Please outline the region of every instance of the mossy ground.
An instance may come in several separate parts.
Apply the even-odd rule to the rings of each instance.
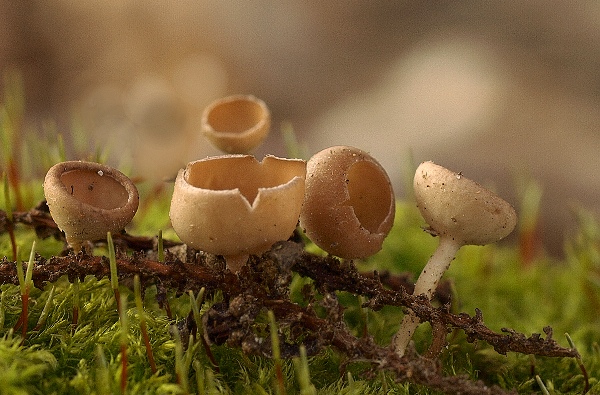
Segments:
[[[452,283],[454,298],[452,310],[474,314],[476,307],[482,311],[486,325],[493,330],[509,327],[529,335],[550,324],[559,343],[569,346],[564,333],[569,333],[582,356],[593,392],[600,375],[600,316],[599,312],[600,226],[588,214],[580,213],[580,229],[566,241],[564,259],[559,260],[540,257],[526,265],[521,262],[518,249],[510,244],[463,248],[445,278]],[[76,287],[65,278],[31,292],[27,338],[23,341],[19,330],[13,330],[21,312],[20,287],[6,284],[0,287],[0,393],[105,394],[119,392],[121,379],[121,326],[109,280],[89,277]],[[123,285],[120,292],[127,298],[127,393],[280,393],[273,359],[246,355],[241,350],[220,346],[211,346],[219,370],[214,366],[199,343],[193,344],[181,355],[176,354],[177,346],[169,320],[156,301],[154,288],[148,288],[144,300],[144,312],[158,371],[152,374],[140,331],[140,311],[135,307],[133,291]],[[460,331],[448,335],[449,345],[442,355],[443,368],[447,375],[462,374],[523,393],[540,392],[534,376],[539,375],[550,393],[582,393],[584,378],[576,360],[564,358],[543,358],[517,354],[499,355],[486,344],[469,344]],[[342,356],[331,349],[309,359],[306,370],[299,359],[282,361],[286,393],[373,393],[431,393],[427,388],[394,382],[387,374],[364,375],[369,366],[359,363],[349,364],[346,374],[341,373]],[[422,221],[412,202],[398,202],[396,223],[381,252],[367,261],[357,263],[360,269],[398,272],[409,271],[416,277],[438,241],[421,230]],[[340,302],[346,307],[345,317],[350,327],[358,333],[365,327],[380,345],[389,344],[401,318],[401,309],[389,306],[376,313],[360,307],[360,299],[348,293],[339,293]],[[131,234],[154,235],[153,227],[168,229],[168,204],[170,190],[151,194],[151,200],[129,228]],[[189,295],[176,296],[172,291],[169,301],[175,320],[183,320],[191,312]],[[21,258],[25,261],[35,235],[32,229],[17,224],[15,232]],[[63,248],[62,242],[50,238],[37,241],[37,251],[45,256],[58,255]],[[415,335],[417,349],[424,352],[430,341],[429,328],[424,324]],[[39,330],[35,330],[52,288],[54,292],[49,312]],[[11,256],[8,234],[0,234],[0,255]],[[32,202],[41,197],[38,182],[26,188]],[[298,277],[292,283],[293,293],[299,294],[304,280]],[[77,325],[73,326],[73,307],[77,302],[80,308]],[[176,365],[183,366],[187,379],[177,378]],[[103,248],[97,248],[96,254],[108,254]],[[167,229],[165,237],[176,237]],[[5,208],[4,198],[0,198],[0,207]],[[205,310],[212,301],[204,303]]]
[[[125,299],[126,327],[119,318],[115,297],[108,278],[98,279],[90,276],[80,283],[70,283],[65,276],[41,289],[31,289],[26,339],[16,327],[22,310],[20,286],[0,284],[0,394],[115,394],[125,389],[126,394],[249,394],[435,394],[427,387],[395,382],[388,372],[373,372],[367,363],[353,362],[349,364],[334,348],[328,348],[315,356],[281,361],[284,384],[277,380],[277,363],[271,358],[245,354],[241,349],[211,345],[215,365],[200,342],[193,342],[185,349],[174,334],[173,325],[184,320],[193,308],[190,296],[168,293],[173,319],[169,319],[157,302],[155,286],[146,289],[143,312],[136,308],[133,290],[121,284],[120,292]],[[569,346],[565,333],[569,334],[581,355],[592,394],[600,392],[600,225],[590,214],[582,210],[576,212],[580,228],[566,239],[563,259],[551,259],[540,253],[532,260],[524,261],[521,247],[511,241],[497,245],[462,248],[445,277],[450,283],[453,295],[452,311],[473,314],[480,308],[486,325],[497,332],[506,326],[529,335],[549,325],[554,329],[554,337],[565,347]],[[449,344],[440,357],[445,375],[464,375],[522,393],[581,393],[585,387],[583,372],[575,359],[539,357],[510,353],[506,356],[500,355],[484,342],[470,344],[459,330],[448,335]],[[0,134],[2,138],[2,173],[11,173],[10,165],[18,164],[21,175],[16,186],[0,180],[0,209],[7,213],[18,207],[27,211],[44,198],[38,174],[66,156],[60,140],[39,144],[40,139],[24,139],[18,132],[23,102],[7,100],[2,108]],[[438,242],[420,229],[424,224],[412,201],[398,201],[395,225],[381,252],[364,262],[356,262],[362,271],[411,272],[415,279]],[[388,306],[377,312],[360,307],[363,299],[341,291],[338,296],[345,309],[345,321],[357,335],[366,330],[381,345],[388,345],[402,317],[401,308]],[[171,193],[170,184],[158,188],[140,183],[141,207],[127,232],[134,235],[155,236],[160,228],[165,238],[175,240],[176,236],[169,226],[168,211]],[[19,260],[26,261],[34,239],[38,254],[48,257],[61,253],[65,244],[52,238],[38,239],[33,229],[17,224],[14,230]],[[142,313],[146,321],[157,372],[152,372],[140,328]],[[414,338],[418,352],[427,350],[431,336],[428,325],[421,325]],[[302,303],[302,285],[309,281],[296,275],[291,284],[292,300]],[[13,257],[8,231],[0,234],[0,256]],[[127,365],[126,386],[122,383],[122,344],[126,344]],[[520,232],[528,230],[533,216],[525,215]],[[202,312],[218,299],[218,295],[202,304]],[[102,154],[98,153],[80,158],[101,160]],[[7,92],[4,97],[19,98],[19,92]],[[105,248],[96,248],[95,255],[107,255]],[[83,151],[85,144],[75,142],[76,150]],[[79,308],[76,326],[74,320],[74,306]],[[305,249],[319,253],[314,244]],[[55,130],[47,130],[48,134],[56,137]]]

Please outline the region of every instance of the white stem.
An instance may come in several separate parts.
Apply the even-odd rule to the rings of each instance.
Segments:
[[[415,285],[413,295],[417,295],[424,294],[430,300],[440,280],[458,251],[462,245],[458,243],[450,236],[441,236],[439,242],[438,246],[421,273]],[[414,333],[420,322],[418,318],[411,309],[404,317],[400,327],[393,340],[393,347],[400,358],[403,356],[408,345]]]

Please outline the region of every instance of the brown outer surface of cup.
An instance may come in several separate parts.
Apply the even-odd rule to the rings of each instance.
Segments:
[[[374,254],[381,249],[383,242],[393,225],[395,213],[395,198],[389,177],[381,165],[369,154],[357,148],[345,146],[335,146],[323,150],[314,155],[307,163],[307,174],[305,200],[300,219],[300,225],[311,240],[320,247],[331,254],[348,259],[364,258]],[[378,211],[378,220],[367,226],[357,216],[357,207],[353,206],[349,190],[350,183],[359,183],[361,188],[365,191],[372,187],[385,202],[381,205],[368,197],[360,209],[368,215],[371,208]],[[362,177],[350,180],[349,174],[354,165],[363,166]],[[372,179],[377,181],[371,184]]]

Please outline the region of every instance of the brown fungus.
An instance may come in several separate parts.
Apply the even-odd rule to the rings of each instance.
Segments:
[[[424,268],[415,285],[413,295],[423,294],[430,299],[435,291],[440,280],[458,251],[464,245],[483,245],[496,242],[507,236],[515,228],[517,216],[512,206],[497,195],[468,178],[428,161],[420,164],[415,173],[413,185],[417,206],[430,228],[431,234],[439,236],[439,245]],[[410,310],[405,316],[399,330],[394,338],[393,346],[398,354],[402,356],[415,330],[419,324],[419,318]]]
[[[233,95],[215,101],[205,108],[201,121],[203,134],[218,148],[222,151],[229,154],[246,154],[261,144],[268,134],[270,129],[271,118],[269,109],[263,101],[251,95]]]
[[[55,165],[48,170],[44,182],[44,192],[52,217],[60,229],[65,232],[67,242],[75,250],[79,250],[84,241],[102,239],[106,237],[107,232],[117,232],[123,229],[133,218],[137,210],[139,202],[139,195],[137,189],[131,180],[121,172],[108,166],[92,162],[76,161],[67,161]]]
[[[300,224],[309,238],[322,249],[333,255],[348,259],[356,259],[368,257],[379,251],[386,236],[392,228],[395,212],[395,198],[389,178],[382,166],[370,155],[359,149],[347,146],[335,146],[318,152],[307,162],[307,173],[305,199],[300,218]]]
[[[190,162],[185,169],[180,170],[177,177],[171,203],[170,216],[173,228],[182,241],[192,247],[214,254],[225,256],[229,269],[235,273],[246,261],[249,254],[257,254],[266,251],[275,242],[288,239],[296,227],[304,195],[306,164],[303,160],[278,158],[273,156],[267,156],[259,163],[253,155],[223,155]]]

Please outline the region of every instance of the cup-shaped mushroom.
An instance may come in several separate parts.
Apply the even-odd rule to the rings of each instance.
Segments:
[[[48,170],[44,182],[44,192],[51,215],[58,226],[65,234],[67,242],[73,249],[78,250],[84,241],[102,239],[106,237],[107,232],[117,232],[123,229],[133,218],[137,210],[139,202],[139,195],[137,189],[131,180],[118,170],[98,163],[81,161],[67,161],[55,165]]]
[[[227,154],[246,154],[262,143],[268,134],[270,129],[271,117],[269,109],[263,101],[251,95],[233,95],[215,101],[205,108],[201,121],[203,134],[218,148]]]
[[[432,162],[428,161],[420,164],[416,172],[414,180],[414,192],[418,207],[422,215],[431,228],[433,232],[441,236],[446,235],[451,236],[459,245],[486,245],[500,240],[508,235],[514,229],[517,219],[516,213],[510,204],[492,192],[476,182]]]
[[[385,170],[372,156],[357,148],[346,146],[335,146],[316,153],[307,163],[307,172],[305,200],[300,217],[300,224],[309,238],[318,246],[329,253],[347,259],[365,258],[374,254],[381,249],[383,242],[393,225],[395,213],[395,198],[390,180]]]
[[[231,258],[261,253],[269,249],[275,242],[288,239],[296,228],[304,196],[306,164],[303,160],[278,158],[273,156],[267,156],[260,162],[252,155],[222,155],[191,162],[178,173],[171,202],[170,215],[172,225],[179,238],[191,247],[215,254],[225,256],[231,270],[236,272],[238,268],[231,264]]]

